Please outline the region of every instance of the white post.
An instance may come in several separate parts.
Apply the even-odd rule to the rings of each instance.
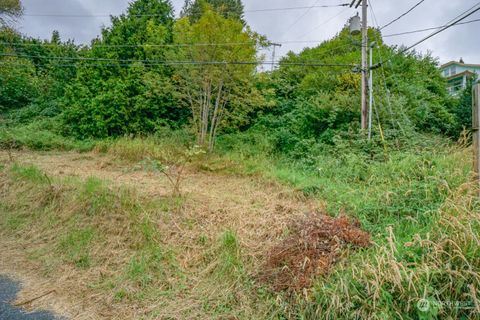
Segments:
[[[275,68],[276,49],[276,47],[280,47],[283,45],[276,43],[272,43],[273,49],[272,56],[272,60],[271,71],[273,72]]]
[[[362,130],[367,129],[368,125],[368,104],[367,100],[368,92],[368,65],[367,61],[368,59],[367,55],[368,37],[367,1],[368,0],[361,0],[362,6],[362,90],[361,97],[362,101],[361,112],[361,126]]]
[[[374,46],[373,42],[370,47],[370,62],[369,67],[370,65],[369,91],[369,102],[368,123],[368,140],[371,140],[372,134],[372,121],[373,101],[373,68],[372,70],[373,62],[373,44]]]

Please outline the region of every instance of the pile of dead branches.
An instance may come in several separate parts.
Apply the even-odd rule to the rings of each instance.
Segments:
[[[354,221],[346,217],[333,218],[325,215],[311,214],[300,220],[293,222],[289,228],[289,236],[271,249],[267,258],[266,265],[260,277],[262,282],[266,283],[276,291],[293,290],[298,291],[311,286],[315,276],[327,274],[338,260],[343,248],[350,245],[359,248],[368,247],[370,243],[370,235],[362,230],[358,221]]]

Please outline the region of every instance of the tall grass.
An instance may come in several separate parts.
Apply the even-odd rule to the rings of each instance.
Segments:
[[[90,151],[95,146],[95,142],[91,140],[83,140],[83,141],[61,135],[58,131],[51,127],[49,120],[45,120],[41,121],[35,121],[29,124],[12,127],[3,126],[0,122],[0,149],[23,149],[47,151],[52,150],[60,150],[67,151],[74,150],[82,152]]]
[[[323,319],[408,319],[471,318],[480,315],[480,254],[479,247],[480,207],[475,188],[468,183],[471,170],[470,151],[432,136],[430,140],[421,138],[419,145],[413,141],[400,148],[390,148],[385,158],[382,146],[364,149],[353,146],[332,148],[328,146],[311,146],[314,155],[297,159],[269,151],[262,144],[258,150],[251,145],[247,153],[243,150],[249,143],[229,150],[221,156],[239,161],[239,166],[247,173],[254,173],[289,184],[309,197],[321,199],[330,214],[337,215],[345,212],[359,219],[363,227],[372,234],[375,245],[370,249],[349,257],[331,275],[317,279],[315,286],[306,299],[303,295],[296,298],[280,296],[280,300],[289,305],[285,314],[288,318]]]
[[[127,225],[130,254],[122,271],[98,281],[96,285],[104,290],[112,290],[115,302],[146,303],[162,300],[161,308],[182,310],[177,316],[189,316],[194,318],[232,316],[245,319],[472,319],[480,315],[480,253],[479,248],[480,220],[480,205],[473,186],[468,183],[471,169],[469,150],[437,137],[422,137],[420,144],[414,141],[388,145],[386,155],[384,145],[375,142],[370,145],[363,140],[353,145],[340,140],[336,146],[312,145],[302,151],[305,156],[300,158],[295,152],[287,155],[277,152],[269,138],[256,134],[226,136],[220,139],[217,153],[207,155],[192,165],[192,169],[224,174],[256,175],[262,179],[279,181],[292,187],[305,197],[319,199],[331,215],[347,214],[360,220],[363,228],[371,233],[374,245],[370,248],[354,254],[347,251],[342,254],[343,259],[329,275],[317,278],[313,289],[294,295],[271,292],[255,283],[250,263],[242,254],[240,240],[235,232],[227,230],[214,242],[206,238],[197,239],[203,251],[195,286],[189,286],[190,277],[174,258],[177,248],[167,247],[152,220],[159,206],[128,192],[119,194],[99,179],[89,179],[69,191],[33,167],[14,166],[4,174],[0,210],[4,211],[0,225],[3,229],[18,234],[43,214],[50,218],[43,219],[37,232],[48,232],[48,228],[64,228],[55,241],[56,247],[66,251],[61,258],[81,270],[95,268],[101,258],[92,253],[99,243],[108,243],[107,237],[119,235],[103,229],[104,217],[116,218],[115,226]],[[193,141],[186,135],[138,139],[126,138],[98,143],[95,151],[109,154],[129,163],[135,163],[148,158],[170,161],[182,154]],[[191,302],[190,307],[183,308],[173,302],[177,294]],[[161,318],[168,314],[157,309],[148,316]],[[65,212],[73,212],[75,217],[65,216]],[[75,243],[83,243],[81,250]]]
[[[393,226],[386,228],[388,233],[384,241],[377,241],[377,247],[364,255],[359,255],[343,265],[330,276],[318,282],[313,292],[313,297],[303,312],[310,318],[347,318],[392,319],[397,318],[420,319],[473,319],[480,314],[479,302],[480,274],[480,241],[478,236],[480,232],[480,205],[472,185],[465,184],[452,194],[440,210],[439,216],[432,219],[432,226],[428,233],[412,233],[412,240],[407,242],[396,236]]]
[[[147,159],[154,159],[167,162],[175,161],[175,159],[182,156],[188,147],[193,145],[193,137],[184,131],[162,131],[153,136],[143,137],[125,137],[108,140],[98,141],[94,149],[97,153],[105,153],[122,160],[134,163]]]

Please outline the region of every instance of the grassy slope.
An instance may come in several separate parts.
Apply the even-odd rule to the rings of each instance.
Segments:
[[[160,175],[135,168],[135,164],[104,164],[111,158],[90,154],[45,153],[41,154],[22,153],[15,156],[25,164],[8,164],[0,175],[0,233],[2,240],[2,252],[9,257],[3,264],[21,265],[27,270],[36,270],[37,275],[46,276],[61,295],[67,295],[78,304],[83,304],[81,319],[89,316],[107,318],[201,318],[205,319],[231,317],[246,319],[267,317],[275,313],[273,297],[257,289],[253,282],[254,274],[258,271],[267,246],[283,234],[285,225],[292,216],[306,210],[306,202],[295,200],[295,194],[276,184],[265,184],[257,179],[189,173],[183,197],[171,197],[167,180]],[[100,175],[102,179],[94,178],[90,174]],[[27,255],[21,260],[18,255]]]
[[[179,202],[174,199],[147,199],[133,190],[113,188],[101,180],[92,177],[83,181],[75,179],[59,180],[48,177],[35,166],[14,165],[2,174],[2,198],[0,223],[3,236],[26,245],[32,270],[36,266],[55,283],[58,277],[64,277],[66,273],[73,273],[62,285],[64,294],[70,294],[91,309],[90,314],[84,314],[85,319],[92,315],[95,319],[102,313],[104,317],[129,318],[144,316],[151,319],[161,316],[178,318],[189,317],[198,312],[205,318],[212,313],[223,314],[222,310],[215,310],[219,304],[227,304],[228,297],[218,297],[216,293],[211,293],[215,298],[212,304],[206,298],[199,308],[195,299],[201,296],[200,292],[194,293],[189,290],[202,290],[205,283],[197,282],[193,273],[188,275],[177,257],[184,248],[166,242],[163,235],[173,231],[157,225],[158,221],[165,221],[167,216],[178,211]],[[237,285],[237,278],[242,276],[237,249],[237,239],[234,233],[226,231],[221,238],[211,240],[206,237],[202,240],[211,245],[210,256],[204,257],[204,269],[214,261],[218,262],[204,278],[204,282],[214,282],[218,276],[222,281],[215,289],[220,290]],[[186,305],[177,304],[175,300],[181,295]],[[88,302],[98,294],[101,298],[94,303]],[[192,239],[191,246],[196,246],[198,239]],[[196,289],[192,288],[193,283],[201,287]]]
[[[258,265],[249,261],[235,232],[226,230],[213,241],[205,242],[205,261],[198,265],[195,276],[199,281],[192,288],[190,275],[179,264],[176,257],[185,247],[165,246],[165,237],[150,222],[161,212],[178,212],[178,202],[163,199],[160,203],[139,197],[130,191],[122,191],[121,196],[97,180],[51,182],[36,168],[16,166],[5,170],[2,176],[2,214],[0,223],[4,234],[18,236],[31,224],[36,227],[28,235],[38,237],[46,230],[61,230],[58,237],[51,238],[46,250],[35,256],[53,271],[67,264],[88,276],[94,265],[108,265],[107,274],[89,281],[90,286],[122,305],[135,306],[149,317],[161,316],[171,298],[182,298],[183,303],[168,306],[177,316],[186,315],[204,318],[232,316],[240,318],[372,318],[430,318],[450,316],[456,318],[473,316],[478,301],[480,284],[479,220],[479,207],[468,184],[469,156],[466,150],[448,146],[443,146],[432,149],[424,148],[391,153],[388,161],[373,161],[360,153],[347,153],[317,158],[314,167],[278,160],[272,160],[260,154],[237,150],[196,162],[190,166],[202,171],[219,171],[223,174],[254,174],[289,184],[309,197],[321,199],[331,215],[344,211],[359,218],[366,229],[372,233],[376,245],[366,251],[349,256],[330,276],[319,280],[306,299],[302,296],[273,295],[253,285],[252,274]],[[178,151],[152,140],[135,141],[123,140],[112,145],[106,144],[98,149],[135,162],[147,157],[168,161]],[[119,251],[125,255],[125,264],[111,265],[105,252],[87,250],[93,243],[116,252],[112,239],[129,239]],[[111,226],[106,227],[104,216],[118,218],[114,225],[128,233],[111,234]],[[418,299],[426,299],[430,305],[427,311],[418,310]],[[470,308],[458,308],[441,303],[453,303],[457,301]],[[188,308],[189,303],[201,303],[195,308]]]
[[[475,195],[475,186],[470,183],[471,157],[468,149],[447,144],[436,138],[421,145],[398,151],[392,150],[388,152],[388,160],[373,160],[370,154],[347,149],[332,155],[317,156],[307,166],[301,161],[279,159],[273,162],[266,157],[261,161],[247,151],[227,154],[229,158],[244,164],[247,169],[288,184],[310,196],[324,200],[327,211],[334,215],[345,211],[360,219],[364,228],[371,233],[375,242],[374,248],[356,255],[340,265],[330,276],[319,280],[306,302],[302,297],[292,312],[296,317],[312,319],[320,318],[345,319],[371,318],[384,319],[396,318],[413,319],[430,319],[450,317],[467,319],[479,314],[480,262],[479,235],[480,229],[480,204]],[[417,303],[428,300],[428,309],[419,309]]]

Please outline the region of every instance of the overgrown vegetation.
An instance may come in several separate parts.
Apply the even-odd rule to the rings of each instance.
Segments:
[[[219,317],[223,315],[235,315],[240,318],[349,318],[395,317],[398,313],[410,318],[469,317],[475,314],[476,291],[480,278],[478,274],[478,201],[472,187],[466,183],[470,169],[465,149],[453,145],[431,148],[434,143],[423,138],[421,143],[409,145],[408,150],[390,151],[386,161],[382,145],[366,151],[350,145],[343,152],[333,148],[314,164],[272,154],[263,153],[252,145],[209,156],[190,165],[190,169],[226,174],[261,175],[265,179],[283,180],[305,196],[324,200],[323,209],[334,215],[352,214],[371,235],[373,246],[358,253],[342,250],[340,264],[332,267],[329,274],[318,275],[306,299],[303,294],[269,293],[269,284],[256,277],[269,254],[265,251],[257,252],[265,257],[252,264],[251,255],[238,239],[238,233],[224,225],[225,229],[217,234],[218,246],[198,228],[196,247],[204,262],[194,268],[183,269],[174,258],[184,250],[184,241],[172,241],[162,228],[196,228],[175,206],[180,205],[175,198],[151,200],[136,196],[129,190],[119,191],[93,177],[82,183],[57,180],[47,176],[34,167],[13,166],[2,173],[2,233],[21,236],[27,227],[32,237],[56,233],[48,244],[61,250],[37,256],[47,265],[69,263],[86,275],[98,292],[113,293],[116,303],[146,303],[161,296],[165,307],[172,312],[172,300],[184,294],[197,302],[198,294],[219,290],[223,294],[206,295],[206,307],[197,317]],[[89,275],[105,264],[106,251],[116,252],[113,246],[117,239],[124,239],[130,253],[125,265],[110,262],[109,275],[100,279]],[[129,152],[146,150],[141,139],[112,143],[112,154],[134,165],[138,160],[130,157]],[[198,287],[192,292],[186,283],[193,273],[199,272]],[[425,299],[432,308],[424,312],[416,306]],[[128,143],[130,151],[119,153],[119,145]],[[200,311],[196,307],[191,307],[184,316]],[[149,316],[164,314],[155,309]],[[218,288],[218,283],[225,283],[227,287]],[[116,222],[104,224],[103,219]],[[226,148],[223,141],[218,147]],[[254,139],[243,137],[251,143]],[[403,299],[393,299],[394,295]]]
[[[254,65],[263,58],[257,54],[256,48],[268,45],[268,41],[237,19],[242,16],[241,1],[215,2],[201,1],[186,4],[185,17],[175,20],[170,2],[162,0],[139,0],[132,3],[124,15],[112,18],[112,26],[103,29],[101,37],[93,40],[89,46],[78,46],[70,41],[62,42],[57,31],[49,41],[27,38],[6,27],[0,33],[1,44],[0,99],[3,127],[15,127],[33,123],[56,134],[79,139],[117,137],[130,134],[150,135],[165,127],[177,129],[186,127],[197,134],[197,143],[213,149],[215,137],[227,133],[244,131],[256,126],[272,129],[277,138],[279,149],[294,149],[299,141],[314,139],[332,144],[335,134],[357,126],[360,75],[345,67],[304,67],[290,65],[321,61],[326,64],[357,64],[360,58],[359,38],[348,34],[348,30],[343,30],[334,38],[298,54],[291,53],[283,58],[279,69],[272,73],[258,73]],[[375,120],[376,135],[389,129],[394,137],[412,132],[429,132],[458,137],[466,122],[462,106],[467,99],[448,96],[445,82],[437,68],[438,63],[434,58],[415,53],[402,54],[395,48],[384,45],[378,31],[370,29],[370,37],[377,40],[374,64],[389,59],[385,66],[377,71]],[[247,62],[240,65],[220,62]]]
[[[26,247],[27,263],[34,263],[47,277],[74,272],[65,285],[78,288],[83,303],[103,297],[94,311],[107,317],[257,319],[470,319],[480,315],[479,203],[474,186],[470,184],[469,141],[471,86],[457,96],[449,96],[435,58],[385,45],[378,30],[369,29],[370,38],[376,40],[375,62],[388,61],[376,71],[373,139],[368,140],[359,129],[359,74],[354,70],[334,65],[356,65],[360,59],[360,39],[343,30],[325,43],[284,57],[275,72],[261,72],[254,66],[262,59],[258,49],[269,44],[267,39],[251,30],[244,19],[241,0],[187,0],[180,18],[176,19],[169,0],[135,0],[124,15],[112,18],[112,25],[103,29],[100,37],[83,47],[61,39],[56,31],[50,40],[31,39],[5,26],[0,31],[0,149],[7,150],[0,163],[0,234],[2,240],[20,242]],[[31,165],[25,150],[91,152],[86,156],[98,160],[92,173],[112,178],[108,181],[78,171],[65,173],[63,167],[48,171]],[[19,16],[22,5],[13,0],[5,10],[0,6],[0,18]],[[327,67],[301,66],[309,62],[331,65]],[[110,313],[112,304],[119,313]]]

